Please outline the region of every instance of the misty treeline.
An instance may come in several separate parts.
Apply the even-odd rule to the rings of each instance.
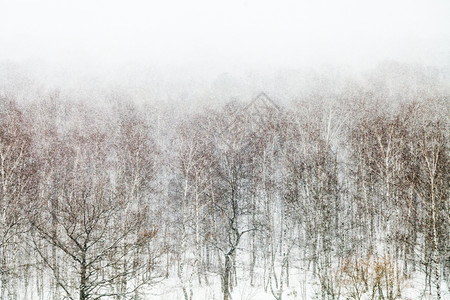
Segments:
[[[310,272],[317,282],[317,297],[323,299],[359,299],[365,295],[373,299],[395,299],[400,297],[406,281],[421,273],[421,292],[443,300],[441,283],[450,284],[449,121],[449,99],[445,96],[403,98],[399,95],[387,99],[381,92],[356,87],[333,98],[305,97],[288,105],[279,105],[262,93],[252,101],[232,101],[216,108],[200,108],[195,114],[117,99],[103,105],[80,101],[67,101],[54,94],[23,103],[5,95],[0,102],[0,299],[145,299],[150,286],[175,277],[185,299],[195,297],[195,286],[206,286],[219,277],[223,300],[230,299],[231,292],[242,283],[260,287],[280,300],[291,285],[304,285],[295,274]]]

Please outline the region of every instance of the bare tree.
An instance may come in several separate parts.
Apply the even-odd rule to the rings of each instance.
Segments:
[[[144,209],[140,210],[115,183],[113,179],[115,175],[110,165],[105,133],[93,127],[89,133],[75,129],[63,137],[66,147],[55,150],[60,152],[61,158],[58,174],[61,185],[57,187],[56,194],[58,201],[56,207],[45,199],[41,199],[41,209],[35,212],[31,219],[35,249],[46,266],[50,269],[57,284],[69,299],[97,299],[108,296],[114,296],[120,299],[133,295],[137,289],[153,279],[152,270],[157,254],[153,253],[150,244],[158,231],[157,227],[151,226],[148,221],[148,212]],[[58,249],[58,259],[64,269],[55,268],[49,247]],[[117,282],[132,281],[132,285],[118,289]],[[120,251],[126,247],[126,252]]]
[[[411,168],[408,178],[417,194],[420,203],[419,207],[421,208],[420,215],[422,216],[421,229],[424,235],[424,252],[425,256],[424,260],[426,268],[427,280],[431,281],[433,276],[437,298],[441,300],[441,285],[442,275],[448,267],[449,239],[449,234],[448,229],[450,225],[450,219],[448,213],[449,185],[450,179],[448,170],[448,125],[442,120],[432,120],[431,118],[423,120],[423,116],[417,116],[420,118],[413,128],[412,138],[415,142],[411,144],[412,157]]]
[[[0,107],[0,222],[0,299],[12,299],[17,297],[17,290],[16,281],[22,268],[26,266],[26,260],[19,260],[19,256],[25,256],[23,240],[27,229],[27,215],[28,211],[32,206],[32,202],[35,195],[35,178],[36,164],[32,161],[31,137],[24,117],[14,101],[10,101],[4,100],[5,104]]]

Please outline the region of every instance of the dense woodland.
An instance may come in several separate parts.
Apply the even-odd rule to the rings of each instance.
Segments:
[[[449,95],[438,89],[407,87],[400,93],[394,93],[388,84],[382,82],[371,86],[347,86],[345,90],[326,97],[319,93],[299,96],[288,105],[274,101],[265,94],[183,113],[182,109],[164,107],[111,97],[106,103],[69,100],[53,92],[30,101],[23,101],[4,94],[0,100],[0,300],[13,299],[150,299],[145,292],[159,282],[175,277],[185,300],[196,298],[194,286],[207,285],[215,278],[220,278],[222,299],[230,299],[231,292],[242,283],[259,287],[281,300],[289,287],[299,283],[290,279],[295,269],[311,272],[320,287],[316,296],[320,299],[401,299],[405,282],[418,275],[421,280],[421,295],[441,299],[449,296],[444,287],[450,285]]]

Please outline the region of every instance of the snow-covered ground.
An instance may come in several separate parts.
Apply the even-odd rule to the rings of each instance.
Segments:
[[[309,299],[321,299],[321,291],[319,283],[313,276],[311,272],[298,269],[291,272],[290,277],[290,283],[289,287],[285,287],[282,297],[283,300],[298,299],[304,300]],[[150,288],[143,299],[162,300],[184,300],[184,297],[180,282],[177,278],[172,277],[163,280]],[[427,300],[437,299],[434,286],[432,286],[432,293],[424,288],[425,279],[423,274],[418,273],[412,278],[404,281],[401,287],[401,296],[395,299],[412,300],[420,299]],[[252,287],[248,279],[244,276],[240,276],[238,283],[231,294],[233,300],[270,300],[277,299],[272,295],[269,286],[265,292],[263,285],[259,284]],[[220,280],[219,276],[211,274],[209,278],[209,285],[200,285],[195,280],[192,285],[192,296],[191,300],[219,300],[223,299]],[[446,284],[443,280],[441,283],[441,299],[446,300],[450,299],[450,292]],[[343,286],[341,295],[339,299],[356,299],[348,294],[348,290]],[[361,300],[371,299],[371,295],[368,293],[362,295]]]

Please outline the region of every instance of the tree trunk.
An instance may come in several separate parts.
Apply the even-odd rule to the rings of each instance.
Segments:
[[[86,268],[86,263],[83,259],[80,272],[80,292],[79,299],[81,300],[85,300],[89,299],[86,297],[88,296],[86,292],[87,289],[86,284],[87,269]]]
[[[232,266],[232,261],[230,255],[226,254],[225,257],[225,266],[223,274],[223,284],[222,288],[223,294],[223,300],[228,300],[231,298],[230,291],[229,286],[230,288],[230,277]]]

